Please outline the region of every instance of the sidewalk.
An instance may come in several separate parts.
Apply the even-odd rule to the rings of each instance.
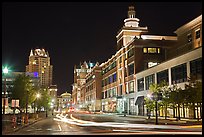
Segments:
[[[20,125],[16,124],[15,129],[13,126],[11,122],[10,123],[8,126],[7,124],[3,130],[3,126],[2,128],[2,135],[6,135],[6,134],[18,131],[18,130],[28,126],[35,123],[36,122],[42,120],[42,118],[37,118],[39,119],[30,118],[32,119],[29,119],[27,124],[22,124]]]
[[[202,119],[199,120],[199,121],[196,119],[192,119],[182,118],[179,120],[176,119],[178,118],[169,118],[165,119],[165,117],[158,117],[158,124],[163,125],[202,125]],[[130,121],[134,120],[136,123],[136,121],[142,123],[142,122],[145,123],[154,123],[156,122],[156,118],[155,116],[151,116],[149,120],[148,117],[149,116],[144,116],[128,115],[124,116],[123,114],[114,114],[117,116],[122,118],[122,117],[128,120],[132,120]]]

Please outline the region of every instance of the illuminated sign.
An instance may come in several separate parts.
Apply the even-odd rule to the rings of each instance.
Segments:
[[[38,72],[33,72],[34,76],[34,77],[38,77]]]

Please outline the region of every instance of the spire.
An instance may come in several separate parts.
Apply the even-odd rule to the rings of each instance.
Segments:
[[[129,6],[128,14],[128,18],[135,18],[135,13],[134,6]]]
[[[30,55],[31,56],[33,56],[33,53],[31,48]]]

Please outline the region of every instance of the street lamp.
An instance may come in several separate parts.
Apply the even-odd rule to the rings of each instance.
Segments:
[[[157,114],[158,108],[158,101],[161,100],[162,100],[162,93],[158,92],[160,93],[155,92],[151,95],[153,96],[153,100],[155,100],[155,106],[156,120],[156,126],[158,123],[158,112]]]
[[[53,100],[52,98],[52,106],[51,104],[52,110],[52,116],[53,114],[55,102],[54,98]]]
[[[34,112],[36,114],[36,118],[38,118],[38,114],[37,114],[35,106],[36,107],[37,106],[36,103],[37,99],[40,98],[40,93],[38,93],[37,92],[36,97],[34,104]]]
[[[6,97],[6,74],[8,74],[8,70],[9,71],[7,67],[6,66],[3,70],[3,73],[5,77],[4,78],[4,91],[3,104],[3,120],[5,117],[5,111]]]

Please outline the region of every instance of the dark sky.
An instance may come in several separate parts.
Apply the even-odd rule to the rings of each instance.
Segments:
[[[175,35],[174,32],[177,28],[197,17],[202,14],[202,2],[196,2],[148,2],[94,2],[96,3],[82,2],[60,2],[43,2],[39,3],[29,2],[25,3],[19,2],[11,2],[9,3],[2,3],[2,65],[6,64],[10,66],[13,71],[25,71],[25,66],[28,65],[28,58],[31,49],[38,48],[45,48],[49,53],[53,67],[53,84],[57,84],[59,94],[63,92],[72,90],[73,76],[73,67],[83,61],[99,62],[100,63],[107,61],[112,55],[116,53],[116,37],[117,33],[124,23],[123,21],[127,18],[128,5],[134,5],[136,10],[136,17],[140,19],[140,23],[139,26],[143,27],[148,26],[149,34],[168,35]]]

